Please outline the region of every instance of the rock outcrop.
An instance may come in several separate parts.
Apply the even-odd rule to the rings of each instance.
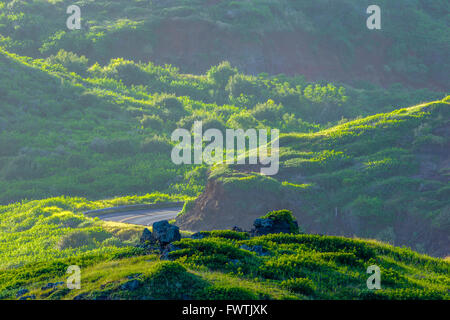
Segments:
[[[286,221],[281,221],[270,219],[271,218],[263,219],[259,218],[254,221],[254,227],[250,233],[254,236],[258,236],[270,234],[275,233],[292,233],[291,224]],[[298,230],[298,225],[297,221],[293,221],[297,228]]]
[[[148,242],[152,243],[156,241],[155,240],[151,232],[146,228],[145,228],[140,238],[140,243],[143,244],[147,243]]]
[[[160,221],[153,224],[153,238],[163,246],[175,241],[179,241],[181,238],[180,232],[179,231],[179,227],[169,224],[168,220],[162,220],[164,221]]]

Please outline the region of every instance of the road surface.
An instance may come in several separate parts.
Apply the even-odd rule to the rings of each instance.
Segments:
[[[111,213],[96,215],[99,219],[107,221],[112,221],[131,224],[149,226],[153,225],[153,223],[164,220],[170,220],[174,219],[182,209],[182,207],[171,207],[173,208],[150,209],[134,211]]]

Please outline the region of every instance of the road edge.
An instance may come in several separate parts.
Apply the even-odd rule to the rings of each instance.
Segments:
[[[184,207],[184,201],[180,201],[178,202],[165,202],[161,203],[143,204],[129,205],[99,209],[95,210],[90,210],[82,213],[85,215],[92,217],[97,217],[105,214],[116,213],[131,211],[135,211],[151,209],[160,209],[174,207]]]

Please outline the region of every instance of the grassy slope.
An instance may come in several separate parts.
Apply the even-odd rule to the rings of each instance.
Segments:
[[[49,66],[35,65],[33,60],[24,61],[2,52],[0,59],[2,77],[0,109],[1,116],[0,143],[0,183],[9,187],[0,189],[0,202],[7,203],[21,200],[25,198],[32,199],[63,195],[86,196],[98,199],[123,194],[143,194],[157,190],[168,191],[169,183],[177,184],[177,175],[182,177],[186,168],[178,168],[170,162],[170,144],[166,138],[152,139],[153,135],[160,132],[154,129],[143,130],[138,118],[129,110],[137,107],[155,110],[157,107],[150,103],[151,96],[147,95],[138,99],[123,93],[110,91],[104,86],[96,89],[95,84],[90,84],[74,74],[70,75],[65,71],[49,70]],[[189,190],[195,194],[195,186]]]
[[[430,229],[443,233],[443,248],[448,241],[444,236],[450,225],[450,210],[448,178],[448,150],[450,143],[448,132],[449,128],[450,96],[446,99],[409,108],[400,109],[388,114],[381,114],[358,120],[311,135],[286,135],[280,142],[284,149],[282,168],[280,174],[284,180],[296,184],[311,184],[313,191],[303,209],[323,220],[328,222],[336,208],[341,215],[357,218],[360,224],[358,234],[365,237],[375,237],[391,243],[413,245],[415,249],[421,250],[421,241],[429,253],[435,250],[441,254],[446,254],[445,250],[441,251],[423,235],[418,235],[419,229],[431,224]],[[402,229],[402,219],[416,221],[410,226]],[[307,188],[299,187],[299,193],[308,192]],[[414,234],[405,235],[408,230]]]
[[[91,201],[81,198],[71,198],[63,197],[18,203],[6,206],[0,206],[0,269],[22,266],[31,263],[69,257],[75,258],[88,254],[109,255],[115,252],[111,247],[122,247],[126,245],[134,245],[138,239],[143,227],[101,221],[96,218],[85,217],[82,213],[89,210],[114,206],[143,203],[153,203],[184,200],[182,196],[171,196],[159,193],[154,193],[144,196],[125,197],[99,201]]]
[[[335,123],[339,118],[370,114],[380,110],[391,110],[396,106],[438,97],[443,94],[426,91],[412,91],[401,89],[384,90],[380,89],[366,90],[347,89],[330,84],[307,83],[303,78],[273,77],[253,77],[237,74],[235,80],[228,78],[239,71],[229,67],[229,76],[222,76],[219,70],[213,75],[196,76],[180,74],[174,68],[137,64],[119,58],[102,67],[97,64],[88,71],[86,64],[74,69],[84,76],[69,71],[80,61],[63,55],[53,60],[36,60],[18,56],[2,51],[0,55],[0,166],[0,183],[9,186],[0,190],[0,203],[9,203],[25,199],[36,199],[64,195],[79,196],[97,199],[118,195],[139,194],[155,191],[196,195],[204,186],[206,167],[201,167],[192,171],[190,166],[176,167],[170,160],[170,134],[176,127],[190,128],[194,120],[204,120],[204,127],[237,128],[252,126],[261,128],[276,127],[285,133],[316,131],[328,121]],[[229,80],[230,88],[225,85]]]
[[[239,166],[216,167],[209,179],[220,181],[227,192],[220,202],[218,212],[206,212],[202,217],[202,224],[212,228],[231,227],[236,224],[246,228],[259,213],[257,199],[266,199],[269,209],[276,209],[282,206],[293,210],[300,222],[309,232],[352,235],[378,239],[398,245],[407,245],[419,250],[442,256],[448,254],[449,203],[448,188],[449,102],[448,96],[446,99],[352,121],[316,133],[302,134],[285,134],[280,137],[280,173],[273,177],[264,177],[253,173],[239,172]],[[186,215],[193,217],[206,209],[200,209],[206,203],[200,203]],[[220,225],[218,216],[229,216],[232,211],[234,218],[226,218],[229,225]],[[190,224],[181,224],[189,230]],[[183,216],[182,221],[190,220]]]
[[[326,64],[329,71],[336,68],[336,64],[344,66],[344,74],[355,72],[351,67],[358,57],[364,60],[357,68],[364,68],[364,75],[356,73],[353,77],[366,78],[367,74],[388,79],[394,75],[399,79],[415,84],[430,85],[430,80],[444,88],[448,88],[445,75],[449,73],[449,65],[445,58],[448,51],[448,18],[445,14],[448,10],[449,3],[444,0],[429,1],[425,0],[416,1],[400,0],[395,2],[384,0],[376,2],[382,9],[382,31],[375,32],[365,29],[366,8],[373,3],[366,1],[343,0],[338,3],[329,0],[311,1],[307,0],[256,1],[235,2],[229,1],[179,0],[163,3],[148,1],[80,1],[76,3],[81,7],[83,30],[69,31],[64,27],[67,17],[66,8],[73,3],[69,1],[56,1],[36,0],[31,2],[19,1],[0,1],[0,45],[14,52],[35,57],[45,57],[62,49],[75,52],[104,63],[117,56],[139,61],[149,59],[163,63],[170,61],[180,64],[181,59],[185,59],[183,65],[176,65],[191,73],[203,73],[209,66],[224,60],[223,53],[232,56],[239,62],[248,52],[241,49],[244,45],[256,59],[260,59],[259,53],[251,51],[252,45],[256,51],[265,49],[259,46],[268,37],[277,45],[270,52],[287,43],[276,41],[293,33],[287,45],[309,55],[313,53],[310,64],[317,65]],[[319,76],[327,79],[336,75],[331,72]],[[201,40],[189,36],[202,31]],[[387,47],[376,56],[371,52]],[[328,50],[333,52],[333,56],[321,55]],[[361,55],[360,48],[371,48]],[[283,55],[287,53],[283,49],[277,52]],[[291,42],[303,44],[300,48]],[[212,30],[216,37],[209,37]],[[384,51],[389,51],[389,55],[384,56]],[[297,55],[292,62],[300,59]],[[181,57],[181,52],[189,53]],[[266,68],[259,66],[260,72]],[[186,43],[183,38],[190,38]],[[173,46],[174,41],[180,46]],[[265,53],[270,60],[270,53]]]
[[[178,245],[184,249],[171,254],[178,262],[160,262],[156,256],[141,256],[144,252],[129,246],[136,242],[139,229],[107,224],[80,215],[82,210],[127,203],[152,202],[158,198],[172,200],[171,196],[157,195],[140,198],[127,198],[94,203],[83,199],[59,198],[14,204],[1,207],[2,249],[4,265],[0,275],[1,297],[13,299],[20,288],[28,288],[40,298],[72,298],[82,293],[81,298],[256,298],[429,298],[448,299],[448,262],[417,254],[407,249],[401,249],[378,243],[340,238],[304,235],[296,236],[270,236],[248,240],[237,240],[223,239],[223,234],[229,238],[231,233],[217,232],[214,237],[201,240],[183,240]],[[47,283],[64,279],[66,267],[72,264],[82,265],[85,286],[78,292],[60,288],[54,291],[39,289]],[[427,116],[429,110],[437,109],[445,113],[446,103],[432,104],[394,112],[388,118],[396,117],[396,121],[380,121],[386,130],[401,120],[417,121],[418,115]],[[332,139],[336,137],[349,139],[356,125],[362,131],[358,136],[362,138],[378,118],[386,120],[386,116],[378,115],[328,130],[327,138]],[[383,268],[382,290],[374,293],[365,290],[366,266],[376,264]],[[294,146],[300,146],[299,141],[309,140],[308,144],[315,151],[321,150],[320,140],[316,136],[324,135],[324,131],[316,134],[283,136]],[[239,248],[241,244],[262,245],[269,255],[261,257]],[[130,280],[128,276],[136,277],[141,286],[133,291],[123,289],[122,284]]]
[[[82,211],[94,208],[133,203],[177,200],[162,194],[155,194],[144,197],[129,197],[97,202],[65,197],[19,203],[0,207],[0,262],[0,298],[13,300],[20,289],[28,289],[26,296],[34,295],[38,299],[278,299],[448,299],[450,265],[448,261],[419,254],[408,249],[394,247],[376,241],[314,235],[270,235],[248,239],[247,234],[228,231],[204,232],[205,238],[198,240],[184,238],[175,244],[179,249],[170,253],[170,261],[161,261],[156,253],[134,247],[143,227],[104,222],[81,215]],[[82,285],[80,290],[70,290],[61,285],[54,288],[43,288],[48,284],[67,280],[66,270],[69,265],[81,266]],[[366,288],[367,266],[375,264],[381,268],[381,282],[382,290],[370,291]],[[259,255],[242,247],[262,246],[264,255]]]
[[[352,90],[345,105],[344,96],[333,89],[330,100],[314,102],[324,91],[320,85],[311,95],[295,86],[308,86],[305,80],[280,78],[276,80],[251,78],[247,83],[257,83],[255,96],[245,92],[244,98],[218,87],[206,76],[178,75],[172,68],[138,67],[137,75],[145,75],[143,83],[127,83],[127,74],[114,69],[115,63],[88,71],[82,68],[85,78],[44,62],[12,56],[2,51],[0,57],[0,144],[0,169],[1,203],[66,194],[99,198],[120,194],[131,194],[159,190],[196,195],[202,186],[203,172],[188,173],[172,166],[167,156],[167,139],[149,145],[161,147],[164,152],[147,152],[144,146],[145,138],[160,131],[144,127],[145,116],[158,116],[168,125],[163,137],[185,117],[218,118],[229,127],[242,125],[229,116],[234,113],[258,126],[282,127],[283,132],[316,131],[320,126],[302,121],[318,122],[319,116],[333,114],[327,121],[335,122],[341,118],[392,110],[394,105],[411,105],[408,91],[383,101],[386,91]],[[83,292],[87,298],[182,298],[187,296],[194,298],[368,298],[448,298],[448,262],[374,242],[316,236],[274,236],[236,241],[220,238],[182,241],[183,250],[174,253],[177,263],[159,261],[155,255],[139,256],[142,252],[132,248],[140,229],[108,224],[81,216],[81,210],[126,203],[153,202],[158,198],[172,200],[173,196],[155,194],[145,197],[93,202],[77,198],[55,198],[0,207],[1,246],[0,297],[13,299],[18,289],[26,287],[41,298],[71,298]],[[310,184],[322,185],[338,195],[333,204],[325,194],[313,195],[307,201],[312,213],[324,212],[325,222],[331,206],[342,206],[351,211],[379,208],[376,197],[396,203],[408,203],[421,214],[423,206],[432,205],[431,218],[441,217],[448,205],[444,200],[449,191],[444,184],[422,179],[393,181],[393,187],[408,191],[422,181],[429,187],[424,200],[414,192],[397,195],[378,195],[377,191],[386,188],[383,179],[374,194],[363,192],[365,198],[355,204],[355,190],[337,188],[343,183],[356,189],[366,185],[380,183],[378,176],[402,167],[414,150],[391,150],[377,155],[378,148],[392,142],[386,132],[372,136],[373,121],[384,116],[375,116],[314,134],[302,135],[296,134],[286,135],[282,169],[306,172],[310,181],[289,180],[294,195],[303,194]],[[98,10],[85,10],[92,26],[89,32],[60,33],[60,26],[64,24],[66,3],[51,4],[45,1],[7,3],[0,1],[1,44],[11,50],[36,57],[54,54],[61,48],[88,55],[92,62],[99,60],[106,64],[115,48],[134,48],[133,43],[141,43],[143,48],[122,55],[137,59],[136,51],[148,55],[154,40],[147,37],[157,20],[135,16],[152,12],[129,7],[127,13],[132,20],[123,20],[121,4],[96,1]],[[437,6],[425,9],[431,14],[415,25],[421,30],[433,29],[436,36],[417,39],[421,32],[392,32],[403,40],[406,33],[411,36],[403,48],[422,47],[416,58],[428,65],[424,57],[442,48],[446,40],[437,26],[445,26]],[[271,21],[288,22],[277,10],[268,11],[269,3],[236,9],[256,18],[237,19],[236,30],[258,30],[263,22],[267,26],[267,14],[278,16]],[[39,288],[50,281],[64,280],[66,267],[71,264],[81,265],[85,281],[81,292],[59,289],[54,292],[44,292]],[[402,48],[387,66],[419,80],[422,75],[438,75],[449,68],[446,64],[431,65],[430,70],[417,69],[418,61],[410,57],[405,66]],[[394,121],[375,121],[377,126],[397,131],[394,137],[411,135],[408,123],[420,122],[422,107],[393,113]],[[283,117],[283,124],[270,122],[244,110],[269,99],[285,105],[284,113],[294,114],[294,121]],[[413,133],[418,146],[429,144],[439,147],[447,143],[434,129],[445,124],[449,112],[442,107],[435,107],[444,115]],[[382,291],[372,293],[365,291],[366,267],[374,262],[382,267]],[[168,114],[156,93],[176,93],[186,114]],[[177,8],[156,8],[161,15],[174,16],[186,15],[197,21],[193,8],[177,0]],[[237,247],[242,243],[263,245],[270,255],[262,258]],[[120,289],[120,285],[137,273],[143,287],[133,292]],[[228,1],[203,11],[207,19],[220,20]],[[316,36],[323,27],[310,20],[311,33]],[[426,92],[413,98],[415,103],[437,94]],[[389,159],[401,161],[391,168]],[[445,215],[438,225],[447,226]],[[322,151],[334,149],[336,143],[337,154]],[[409,13],[416,17],[421,15],[413,9]],[[124,38],[132,42],[130,46],[123,45]],[[345,170],[351,163],[357,170]],[[116,150],[129,155],[118,157]],[[279,23],[280,30],[291,27]],[[133,84],[145,86],[132,89]],[[298,278],[309,278],[312,283]]]
[[[19,211],[32,207],[27,213],[28,220],[39,218],[32,230],[37,235],[44,211],[53,222],[40,230],[42,237],[37,237],[32,244],[39,249],[43,243],[47,244],[47,251],[30,251],[25,253],[27,259],[34,258],[34,262],[0,270],[0,297],[14,300],[17,291],[25,288],[39,299],[148,299],[374,299],[447,299],[450,286],[449,270],[450,264],[442,260],[415,253],[408,249],[402,249],[372,241],[313,235],[270,235],[248,239],[245,234],[228,231],[208,232],[203,240],[184,239],[174,244],[180,249],[169,254],[172,261],[161,261],[155,254],[128,246],[131,242],[117,240],[99,240],[115,234],[117,238],[128,238],[138,230],[112,227],[72,213],[73,208],[92,205],[77,199],[66,198],[45,200],[22,205]],[[53,249],[57,235],[76,230],[89,233],[96,225],[96,240],[89,245],[70,250]],[[42,288],[49,282],[66,281],[65,271],[72,263],[82,267],[82,285],[80,290],[70,290],[62,286],[52,289]],[[374,264],[381,268],[381,290],[369,291],[366,286],[366,267]],[[10,220],[11,216],[16,217],[18,208],[4,207],[2,215],[9,224],[2,224],[3,231],[11,230],[15,222],[19,227],[24,223]],[[249,247],[261,245],[266,255],[261,256],[240,247],[245,244]],[[19,244],[10,238],[2,242],[10,245],[10,249]],[[73,223],[73,215],[83,223],[69,226],[68,222]],[[127,288],[132,283],[137,286],[133,289]],[[64,218],[57,212],[64,210]],[[25,235],[26,230],[15,234]]]

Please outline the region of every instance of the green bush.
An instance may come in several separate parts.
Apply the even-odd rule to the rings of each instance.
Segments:
[[[266,260],[259,268],[260,274],[265,277],[271,279],[286,280],[291,278],[302,277],[306,277],[310,274],[318,272],[320,273],[327,274],[334,270],[330,266],[324,263],[319,257],[313,256],[304,256],[299,253],[292,255],[279,255]]]
[[[252,114],[254,118],[260,121],[265,120],[269,122],[271,122],[278,121],[281,116],[283,107],[280,105],[276,105],[273,100],[268,100],[266,103],[262,104],[258,104],[251,110],[251,114]]]
[[[65,67],[69,71],[74,72],[83,76],[86,75],[88,67],[88,59],[84,56],[79,56],[72,52],[68,52],[61,48],[56,55],[52,55],[47,58],[46,61],[51,64],[60,64]]]
[[[290,226],[290,232],[293,234],[298,234],[299,230],[298,225],[294,222],[296,221],[291,211],[287,210],[280,210],[276,211],[273,211],[261,217],[261,219],[270,219],[274,221],[285,222],[289,224]]]
[[[208,237],[216,237],[233,240],[245,240],[250,238],[249,234],[245,232],[239,232],[228,230],[214,230],[212,231],[202,231],[200,232],[203,236]]]
[[[111,60],[108,66],[106,66],[100,71],[102,76],[103,75],[117,80],[121,80],[126,86],[133,85],[146,85],[150,78],[149,76],[140,65],[138,65],[132,61],[129,61],[122,58],[118,58]],[[89,71],[95,75],[97,71],[95,64]]]
[[[218,88],[223,90],[226,86],[228,83],[229,79],[233,76],[238,72],[236,68],[231,67],[230,63],[227,61],[223,61],[225,62],[221,62],[218,66],[213,66],[207,73],[207,77],[214,82],[214,83]]]
[[[316,289],[315,285],[314,285],[313,281],[310,280],[305,278],[295,278],[293,279],[289,279],[281,282],[281,286],[296,293],[297,293],[309,296],[313,295]]]
[[[7,164],[2,171],[4,178],[8,180],[27,179],[32,179],[44,177],[48,168],[45,164],[45,162],[49,158],[37,158],[31,155],[21,154],[16,157],[12,158]]]
[[[369,197],[364,195],[360,195],[357,199],[353,201],[351,206],[352,210],[352,214],[356,216],[365,217],[378,216],[383,214],[383,202],[379,198],[375,197]]]
[[[144,281],[147,285],[148,294],[155,299],[183,299],[186,295],[187,292],[191,292],[195,295],[197,295],[204,290],[205,285],[205,281],[187,271],[185,267],[178,262],[166,261],[162,261],[152,268],[149,275],[145,277]]]
[[[204,265],[215,270],[235,270],[242,268],[249,271],[255,266],[257,258],[255,257],[248,251],[239,249],[237,245],[232,240],[215,237],[208,237],[200,240],[184,239],[173,244],[182,249],[170,253],[169,256],[175,259],[185,257],[188,262],[199,265]]]
[[[227,92],[229,93],[230,97],[237,98],[242,95],[253,96],[260,96],[260,88],[259,83],[255,81],[253,77],[240,74],[237,74],[230,78],[228,83],[226,87]],[[251,107],[250,105],[246,107]]]
[[[87,232],[82,230],[75,230],[61,238],[57,245],[60,250],[64,250],[70,248],[77,248],[94,245],[94,241],[93,240]]]
[[[170,95],[167,94],[159,96],[156,100],[154,104],[164,109],[166,109],[172,111],[179,112],[184,110],[183,103],[174,95]]]
[[[133,155],[137,152],[137,148],[136,144],[132,141],[128,139],[122,138],[117,138],[109,140],[104,139],[100,138],[94,138],[91,142],[90,146],[92,150],[99,153],[103,153],[112,155],[121,156]]]
[[[156,131],[160,131],[163,129],[164,125],[164,123],[162,119],[157,115],[144,115],[144,117],[140,121],[143,127],[144,128],[148,128]]]
[[[184,108],[183,104],[177,97],[173,95],[164,94],[160,96],[155,100],[155,104],[160,110],[160,115],[163,119],[168,120],[176,121],[183,117],[186,112]]]
[[[141,147],[141,151],[145,153],[166,154],[170,154],[172,147],[169,141],[162,137],[156,135],[150,138],[147,138],[142,142]]]
[[[202,121],[202,126],[203,132],[204,132],[209,129],[216,129],[222,132],[223,135],[225,135],[226,130],[226,126],[222,120],[220,119],[212,118],[208,118],[203,120]]]
[[[124,244],[120,239],[115,237],[111,237],[103,241],[101,245],[103,246],[120,247],[124,246]]]

